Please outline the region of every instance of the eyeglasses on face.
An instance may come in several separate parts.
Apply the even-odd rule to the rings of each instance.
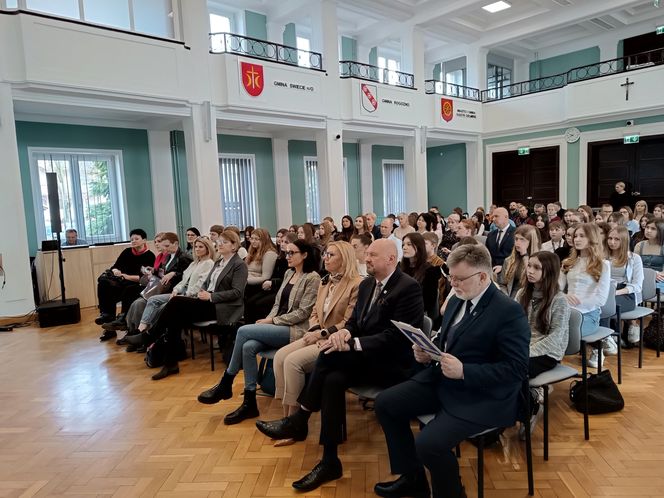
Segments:
[[[291,257],[296,254],[300,254],[302,252],[300,251],[286,251],[285,254],[286,257]]]
[[[336,256],[336,253],[332,253],[332,252],[327,251],[323,253],[322,252],[322,257],[325,258],[330,258]]]
[[[458,277],[453,275],[449,275],[449,279],[450,283],[461,283],[477,275],[482,273],[482,271],[479,271],[465,277]]]

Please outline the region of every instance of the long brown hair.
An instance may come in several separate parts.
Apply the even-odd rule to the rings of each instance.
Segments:
[[[524,275],[524,259],[539,251],[541,244],[541,239],[539,230],[535,227],[527,224],[523,224],[516,228],[514,236],[518,235],[529,241],[529,244],[526,256],[521,256],[516,249],[516,243],[513,248],[511,255],[506,259],[505,266],[505,283],[511,282],[517,272]]]
[[[556,254],[545,251],[541,251],[535,253],[530,256],[529,262],[534,259],[538,260],[542,267],[542,276],[539,288],[542,292],[542,301],[538,309],[535,321],[537,329],[543,334],[549,334],[550,318],[549,314],[553,300],[560,291],[558,282],[560,273],[560,260]],[[529,282],[527,278],[527,272],[523,271],[521,278],[521,291],[518,298],[519,303],[527,314],[529,306],[532,300],[535,288],[535,284]]]
[[[600,228],[594,223],[583,223],[574,227],[574,236],[578,230],[583,230],[588,240],[588,260],[586,272],[593,277],[595,281],[599,282],[603,268],[603,249],[601,241]],[[562,261],[562,269],[563,273],[568,273],[572,267],[576,265],[580,256],[573,244],[571,250],[569,257]]]
[[[403,238],[404,243],[407,240],[415,247],[416,253],[412,259],[410,258],[403,257],[401,263],[401,270],[406,274],[411,276],[421,284],[423,281],[426,271],[430,265],[428,262],[425,243],[422,234],[415,232],[406,234]]]
[[[628,260],[630,239],[628,229],[622,225],[618,225],[610,230],[608,235],[610,236],[611,232],[615,232],[620,241],[620,247],[614,251],[608,248],[608,256],[612,266],[619,267],[625,266]]]
[[[257,236],[260,240],[260,244],[259,248],[255,248],[250,244],[247,257],[245,259],[246,264],[249,264],[253,262],[261,263],[265,254],[270,251],[276,252],[275,246],[272,242],[269,232],[265,229],[259,228],[255,228],[250,236]]]

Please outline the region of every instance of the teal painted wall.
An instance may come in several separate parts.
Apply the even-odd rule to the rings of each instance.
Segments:
[[[17,121],[16,126],[17,140],[30,255],[36,254],[38,243],[36,233],[36,222],[31,183],[28,147],[40,147],[121,150],[123,165],[128,228],[143,228],[151,238],[154,233],[154,217],[147,130],[97,127]]]
[[[600,50],[597,46],[553,57],[532,62],[529,67],[529,79],[533,79],[550,76],[566,72],[573,68],[596,63],[600,61]]]
[[[269,230],[273,236],[276,232],[277,228],[276,213],[276,203],[273,160],[271,139],[267,138],[225,135],[218,135],[218,149],[220,153],[253,154],[255,158],[259,220],[260,226]]]
[[[397,160],[404,160],[404,149],[400,146],[394,146],[374,145],[372,148],[372,176],[373,210],[378,216],[379,220],[389,213],[384,213],[383,192],[383,184],[382,161],[386,159]]]
[[[343,143],[343,154],[347,161],[347,179],[348,213],[353,217],[361,212],[361,190],[360,169],[359,144],[355,143]]]
[[[565,207],[568,206],[575,207],[579,205],[579,185],[580,163],[580,140],[575,143],[568,144],[567,153],[567,199],[561,199]],[[482,141],[485,148],[489,145],[513,141],[522,142],[532,139],[550,137],[560,137],[568,127],[519,135],[513,135],[494,138]],[[570,122],[569,127],[575,126],[582,132],[596,131],[614,128],[623,128],[625,124],[625,120],[620,120],[584,125],[576,125]],[[634,119],[636,126],[641,125],[664,122],[664,115],[647,117]],[[485,164],[484,177],[487,174]]]
[[[289,140],[288,144],[289,166],[291,193],[292,221],[295,224],[302,224],[308,221],[306,215],[305,187],[304,172],[304,156],[317,156],[316,141]]]
[[[358,61],[357,56],[357,41],[353,38],[342,36],[341,39],[341,60],[347,60]]]
[[[427,178],[428,206],[437,205],[444,216],[458,206],[467,211],[475,208],[467,206],[466,146],[464,143],[427,148]]]
[[[378,51],[377,47],[373,47],[372,49],[371,47],[368,57],[370,66],[371,65],[377,66],[378,62]]]
[[[434,65],[432,73],[432,78],[437,81],[440,81],[442,78],[442,63],[438,63]]]
[[[267,20],[266,16],[252,11],[246,10],[245,13],[245,30],[248,37],[256,38],[260,40],[267,40]]]
[[[283,44],[289,47],[297,47],[297,42],[296,27],[294,23],[290,23],[285,26],[283,34]],[[285,50],[283,55],[287,61],[297,65],[297,50]]]

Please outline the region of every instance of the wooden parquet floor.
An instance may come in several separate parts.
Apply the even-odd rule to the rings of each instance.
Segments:
[[[319,459],[318,416],[313,417],[307,442],[275,449],[269,439],[256,431],[252,420],[232,427],[223,426],[223,416],[241,403],[240,390],[232,400],[211,406],[198,404],[196,394],[218,381],[221,369],[211,373],[203,345],[199,346],[200,357],[181,363],[181,374],[158,382],[151,381],[141,355],[130,353],[112,343],[98,343],[99,328],[92,323],[93,311],[88,310],[81,324],[48,329],[24,328],[0,335],[0,496],[201,497],[268,497],[295,496],[290,483],[308,472]],[[653,352],[647,350],[643,370],[636,369],[636,349],[624,354],[624,379],[621,389],[627,405],[621,413],[591,417],[591,441],[585,442],[582,433],[582,417],[568,406],[567,383],[557,385],[551,397],[551,444],[549,462],[543,462],[541,426],[534,433],[536,497],[664,497],[664,358],[657,360]],[[339,450],[344,466],[344,477],[307,495],[334,498],[373,496],[373,483],[391,478],[383,436],[372,412],[362,410],[355,397],[348,395],[348,441]],[[511,498],[527,496],[524,451],[515,430],[508,430],[499,445],[485,451],[486,497]],[[460,464],[468,496],[476,496],[476,450],[464,442]],[[263,418],[278,418],[282,412],[278,403],[268,397],[258,399]],[[607,360],[615,375],[615,358]]]

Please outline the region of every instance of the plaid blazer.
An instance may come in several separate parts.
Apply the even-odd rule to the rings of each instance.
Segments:
[[[290,338],[291,342],[302,337],[309,327],[309,319],[316,301],[318,289],[321,281],[319,274],[315,272],[304,273],[291,290],[288,302],[288,311],[284,314],[277,316],[283,289],[287,285],[294,274],[295,270],[289,269],[284,276],[282,284],[276,296],[274,304],[267,318],[272,318],[275,325],[282,325],[290,327]]]

